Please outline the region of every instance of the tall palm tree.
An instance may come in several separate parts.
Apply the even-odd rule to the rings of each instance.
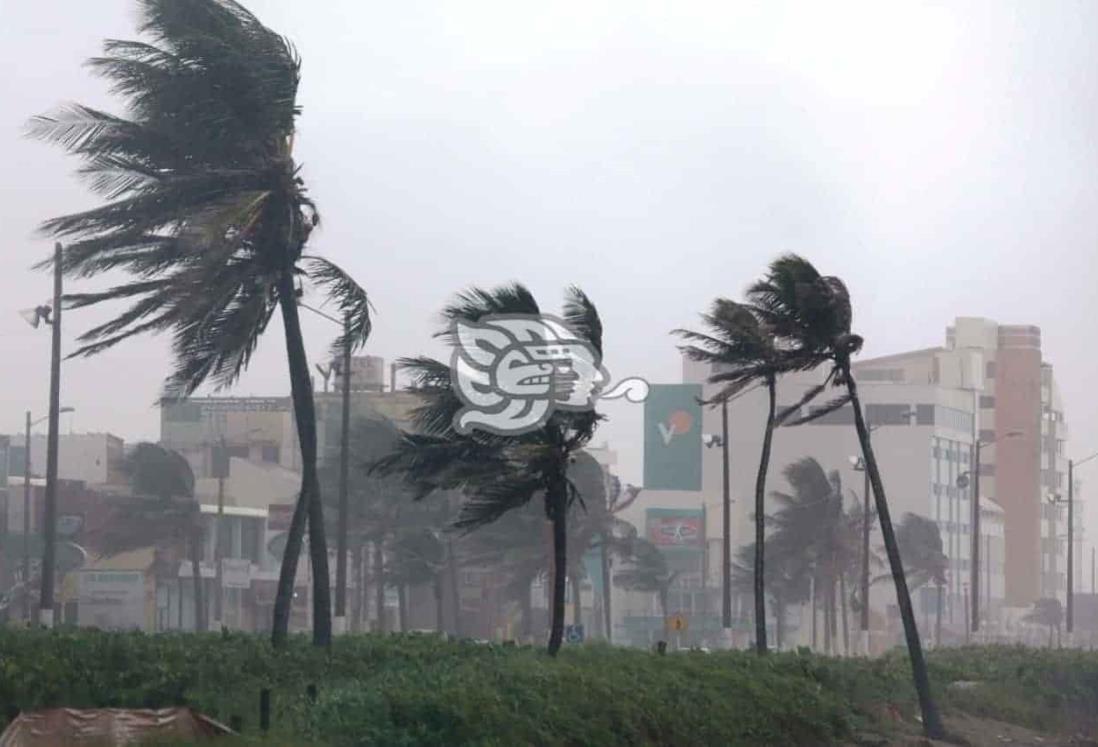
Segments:
[[[128,475],[132,496],[116,498],[111,504],[111,517],[97,534],[88,539],[97,552],[107,557],[146,547],[169,545],[176,546],[189,555],[193,579],[195,627],[199,631],[207,630],[207,616],[204,602],[201,569],[201,550],[204,527],[198,503],[194,499],[195,477],[186,459],[177,452],[152,443],[143,442],[136,445],[123,464],[123,470]]]
[[[370,330],[367,295],[351,278],[325,259],[304,255],[304,247],[319,219],[293,156],[300,60],[289,43],[233,0],[139,0],[141,27],[149,42],[107,40],[104,56],[90,60],[91,69],[109,81],[128,106],[123,117],[74,103],[30,121],[29,135],[58,145],[85,161],[80,172],[108,203],[98,208],[49,220],[42,231],[68,242],[61,259],[63,273],[76,279],[121,270],[133,278],[106,290],[67,297],[74,308],[122,300],[132,304],[115,318],[86,332],[75,355],[93,355],[141,332],[172,332],[175,367],[165,385],[165,398],[184,398],[209,381],[219,388],[231,385],[243,371],[276,310],[281,312],[302,461],[302,485],[283,558],[274,612],[273,641],[280,645],[286,638],[296,568],[307,523],[314,574],[314,643],[328,645],[331,631],[326,545],[316,469],[316,416],[297,303],[299,277],[307,277],[334,297],[350,323],[345,330],[353,347],[363,343]]]
[[[663,620],[664,636],[669,634],[669,590],[681,573],[671,569],[664,554],[651,542],[638,538],[632,543],[627,555],[627,566],[613,575],[613,583],[626,590],[651,593],[656,596]]]
[[[804,422],[849,405],[853,411],[856,429],[873,491],[886,552],[894,582],[926,735],[930,738],[941,738],[944,731],[939,713],[931,693],[928,673],[898,545],[879,468],[874,453],[852,370],[851,358],[862,348],[863,338],[851,333],[852,309],[848,289],[838,277],[820,275],[812,264],[799,256],[786,255],[772,262],[767,277],[749,291],[752,302],[772,329],[808,362],[815,357],[829,361],[832,367],[824,382],[809,394],[817,394],[829,385],[845,387],[846,393],[795,423]]]
[[[754,596],[757,653],[767,653],[765,597],[765,496],[774,428],[779,422],[776,406],[776,384],[780,373],[798,367],[791,350],[783,348],[771,327],[751,305],[718,298],[702,319],[707,333],[681,329],[674,332],[690,343],[680,348],[689,359],[710,364],[712,372],[707,381],[720,387],[718,393],[706,402],[712,405],[726,405],[729,399],[753,383],[762,383],[767,388],[768,406],[755,489]],[[725,521],[725,547],[729,547],[728,525]]]
[[[466,497],[454,526],[469,530],[490,524],[511,510],[537,499],[543,502],[546,517],[551,524],[553,557],[551,621],[548,652],[555,656],[563,640],[565,591],[568,571],[567,554],[568,513],[579,495],[567,474],[573,457],[590,441],[601,418],[593,409],[574,410],[556,409],[541,426],[519,434],[497,434],[475,429],[459,433],[453,420],[463,407],[446,363],[423,357],[403,360],[401,365],[410,371],[426,403],[415,414],[416,433],[407,433],[395,458],[383,460],[376,468],[381,472],[400,472],[419,487],[420,496],[438,489],[460,489]],[[539,307],[530,291],[518,284],[489,290],[473,289],[460,295],[442,314],[447,326],[437,335],[456,348],[464,329],[487,317],[498,315],[539,315]],[[595,306],[577,287],[567,290],[563,319],[572,332],[601,356],[602,326]]]

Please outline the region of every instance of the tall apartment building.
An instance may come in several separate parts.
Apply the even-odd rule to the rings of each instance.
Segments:
[[[1042,595],[1063,597],[1066,586],[1066,520],[1064,505],[1049,503],[1049,497],[1066,494],[1068,429],[1051,365],[1042,359],[1038,327],[1009,326],[978,318],[959,318],[947,330],[945,345],[859,361],[854,365],[867,418],[875,430],[873,438],[895,522],[908,510],[938,522],[950,564],[947,605],[951,615],[962,611],[971,568],[972,463],[977,439],[980,443],[981,535],[981,597],[993,616],[1000,606],[1026,607]],[[815,456],[827,470],[839,469],[845,483],[861,494],[861,476],[850,472],[847,461],[859,453],[848,407],[805,426],[776,433],[769,490],[784,488],[781,468],[801,456]],[[750,543],[753,479],[759,456],[766,397],[760,390],[743,395],[731,404],[732,490],[737,506],[733,520],[737,543]],[[707,449],[703,455],[703,502],[710,506],[720,494],[720,449]],[[779,382],[779,408],[819,381],[823,371],[786,376]],[[702,383],[709,375],[708,367],[686,360],[683,381]],[[706,409],[703,427],[707,433],[720,433],[720,412]],[[1082,567],[1082,531],[1076,526],[1076,568]],[[710,511],[708,536],[717,537],[719,512]]]
[[[1047,500],[1066,493],[1068,428],[1052,365],[1042,359],[1040,328],[1027,325],[1000,325],[989,319],[962,317],[947,329],[946,349],[937,356],[941,367],[965,358],[976,363],[973,390],[979,404],[979,435],[981,442],[992,444],[981,449],[982,494],[993,496],[1003,508],[1005,540],[1009,551],[1006,558],[1007,604],[1024,607],[1040,597],[1062,597],[1066,589],[1066,526],[1063,506]],[[1076,560],[1081,559],[1082,531],[1076,534]]]

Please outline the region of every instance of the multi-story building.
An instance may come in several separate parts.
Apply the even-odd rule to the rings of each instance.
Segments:
[[[1066,520],[1063,504],[1050,502],[1066,494],[1068,428],[1052,365],[1042,359],[1040,328],[1033,326],[1001,325],[983,318],[959,318],[947,330],[947,346],[936,355],[943,367],[960,360],[971,361],[973,397],[979,402],[979,439],[985,445],[981,450],[981,494],[993,497],[1004,510],[1004,539],[1009,551],[1006,556],[1006,602],[1012,606],[1027,606],[1040,597],[1063,597],[1066,590]],[[1076,562],[1081,559],[1083,532],[1076,526]],[[1081,516],[1081,500],[1075,509]]]
[[[1039,331],[1033,327],[1000,326],[988,320],[961,318],[947,331],[947,345],[856,362],[855,371],[895,524],[909,511],[937,522],[949,562],[945,615],[947,624],[962,624],[971,577],[973,460],[980,441],[980,592],[985,614],[995,619],[1003,606],[1027,606],[1040,596],[1063,596],[1065,559],[1063,506],[1047,500],[1066,491],[1066,425],[1051,366],[1041,360]],[[849,406],[802,426],[780,429],[775,436],[768,490],[785,489],[782,468],[805,455],[815,457],[826,470],[836,470],[859,497],[864,493],[863,474],[851,468],[860,452]],[[729,405],[734,544],[753,542],[753,491],[766,413],[765,391],[746,391]],[[718,508],[721,492],[721,449],[704,449],[702,488],[697,494],[675,493],[675,504]],[[819,382],[826,371],[783,376],[778,387],[779,410]],[[720,510],[707,511],[709,559],[719,558]],[[894,594],[882,583],[871,608],[895,616]],[[706,365],[685,361],[685,382],[704,383],[711,372]],[[705,409],[702,428],[708,434],[720,434],[720,410]],[[916,606],[933,611],[937,592],[929,589],[915,593]],[[719,578],[719,561],[710,564],[710,583]],[[1081,531],[1076,537],[1077,567],[1081,564]]]
[[[90,486],[117,485],[126,481],[123,471],[124,443],[121,438],[109,433],[84,433],[80,434],[58,434],[58,475],[60,479],[80,481]],[[25,468],[25,434],[11,436],[8,452],[8,474],[22,476]],[[46,470],[47,452],[47,436],[43,434],[31,434],[31,475],[44,475]]]

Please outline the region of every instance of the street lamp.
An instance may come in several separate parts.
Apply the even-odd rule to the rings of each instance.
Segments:
[[[730,481],[729,430],[728,419],[728,398],[721,401],[721,416],[722,430],[721,435],[707,435],[703,437],[703,442],[707,448],[721,447],[722,453],[722,568],[721,572],[722,594],[722,628],[729,630],[732,626],[730,569],[731,561],[730,512],[731,514]]]
[[[1073,586],[1074,576],[1074,555],[1073,551],[1074,531],[1074,468],[1098,457],[1098,452],[1077,461],[1068,459],[1068,493],[1066,502],[1068,510],[1067,561],[1066,625],[1066,629],[1069,635],[1073,632],[1074,592]],[[1049,503],[1056,504],[1065,502],[1059,494],[1048,496]],[[1055,536],[1054,539],[1053,553],[1055,551]]]
[[[849,462],[853,471],[862,472],[864,476],[863,497],[863,511],[862,574],[861,585],[862,605],[860,626],[862,633],[864,651],[868,657],[870,650],[869,613],[870,567],[869,569],[871,513],[870,507],[871,487],[870,476],[863,457],[859,456],[849,456]],[[909,407],[900,414],[907,419],[909,424],[917,417],[917,409]],[[882,424],[872,425],[867,423],[867,430],[871,433],[880,428]]]
[[[985,441],[976,440],[974,444],[974,455],[970,470],[961,473],[956,479],[957,488],[963,489],[968,486],[970,474],[972,479],[971,559],[970,570],[971,600],[971,614],[970,619],[972,632],[979,632],[979,610],[980,514],[979,502],[981,454],[982,447],[994,445],[1000,438],[998,436]],[[1001,438],[1008,439],[1024,435],[1024,431],[1012,430],[1005,433]]]
[[[333,623],[337,634],[346,631],[347,561],[349,513],[348,481],[349,475],[350,390],[352,341],[351,328],[352,322],[350,312],[345,313],[342,320],[299,301],[300,306],[333,323],[343,327],[343,344],[341,352],[342,361],[340,367],[343,379],[343,385],[341,407],[341,439],[340,452],[337,541],[335,613]]]
[[[26,622],[30,623],[30,598],[28,585],[30,576],[30,552],[29,545],[31,502],[31,431],[34,426],[46,420],[48,415],[33,421],[31,413],[28,409],[25,414],[24,469],[23,548],[22,570],[23,592],[23,616]],[[74,407],[59,407],[58,415],[74,412]],[[37,327],[37,316],[32,324]],[[49,316],[48,306],[46,310],[45,317]]]
[[[62,244],[56,243],[54,248],[53,267],[53,296],[52,305],[42,305],[29,312],[20,313],[35,329],[41,321],[51,326],[51,346],[47,451],[46,486],[44,513],[44,541],[39,612],[40,623],[46,627],[52,627],[54,620],[53,608],[56,555],[55,541],[56,533],[59,419],[62,297]]]

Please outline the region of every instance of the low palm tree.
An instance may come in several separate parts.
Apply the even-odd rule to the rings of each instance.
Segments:
[[[671,569],[664,554],[651,542],[638,538],[631,545],[626,556],[626,567],[614,574],[613,583],[621,588],[631,591],[651,593],[655,595],[660,608],[665,636],[669,635],[669,592],[680,573]]]
[[[445,546],[438,532],[427,527],[408,526],[398,529],[392,540],[388,575],[390,583],[397,588],[399,618],[401,630],[406,633],[409,629],[407,601],[408,589],[430,584],[434,587],[436,599],[436,627],[440,633],[444,629],[441,620],[442,603],[441,596],[442,575],[445,568]]]
[[[862,347],[863,339],[851,332],[852,308],[848,289],[838,277],[820,275],[809,261],[794,255],[786,255],[772,262],[767,277],[753,288],[750,295],[754,306],[779,337],[809,360],[816,357],[830,361],[830,371],[822,384],[810,394],[817,394],[829,385],[846,388],[844,394],[792,424],[807,421],[850,405],[853,411],[855,425],[872,488],[888,561],[893,578],[926,736],[930,738],[942,738],[944,730],[939,712],[932,696],[925,660],[901,557],[882,479],[872,446],[852,369],[852,358]]]
[[[165,385],[165,399],[186,398],[205,383],[229,387],[245,368],[273,316],[280,311],[285,337],[293,403],[302,458],[302,484],[281,567],[271,631],[276,646],[286,639],[295,573],[307,525],[314,576],[314,643],[327,646],[331,633],[326,541],[317,474],[316,415],[298,308],[299,280],[306,277],[335,299],[348,325],[337,347],[362,345],[371,328],[366,292],[330,261],[304,254],[305,246],[319,219],[293,154],[300,61],[290,43],[233,0],[137,0],[146,42],[107,40],[104,56],[90,60],[92,70],[108,80],[129,109],[124,117],[76,104],[30,120],[29,135],[58,145],[85,161],[81,173],[108,204],[45,222],[42,231],[68,243],[61,257],[63,274],[76,279],[121,271],[132,279],[101,291],[67,296],[73,308],[121,301],[131,303],[122,313],[82,334],[76,356],[94,355],[140,333],[171,332],[175,367]]]
[[[942,613],[942,591],[948,580],[948,572],[949,560],[944,550],[940,529],[937,523],[927,518],[909,512],[904,515],[897,530],[897,540],[904,563],[905,570],[911,589],[915,590],[929,583],[936,587],[937,593],[935,638],[936,644],[940,646]]]
[[[825,651],[831,652],[839,629],[838,614],[841,610],[844,651],[849,652],[849,635],[847,621],[847,579],[860,557],[860,541],[857,530],[861,525],[861,517],[844,511],[841,477],[837,471],[827,473],[815,458],[807,457],[786,466],[783,472],[792,492],[773,491],[771,498],[780,508],[769,519],[775,551],[780,553],[784,560],[807,570],[824,602]]]
[[[143,442],[137,444],[124,462],[123,471],[128,474],[132,496],[114,498],[111,507],[111,518],[89,542],[99,554],[108,557],[147,547],[174,546],[189,556],[193,578],[195,626],[199,632],[208,629],[201,571],[201,555],[204,527],[199,505],[194,498],[195,478],[187,460],[177,452],[153,443]]]
[[[1053,598],[1040,598],[1035,601],[1033,608],[1022,617],[1023,621],[1047,626],[1049,634],[1047,647],[1052,648],[1054,644],[1054,631],[1058,640],[1063,618],[1063,610],[1060,600]]]
[[[565,592],[568,572],[567,533],[569,511],[577,501],[577,492],[567,475],[573,457],[590,441],[601,418],[593,409],[575,410],[555,409],[544,423],[522,433],[498,434],[476,429],[458,431],[454,421],[464,405],[451,378],[449,364],[423,357],[403,360],[400,365],[411,374],[426,403],[415,413],[415,433],[406,433],[397,454],[376,466],[380,473],[399,472],[417,487],[420,497],[436,490],[460,490],[465,498],[454,527],[469,530],[495,522],[506,513],[536,499],[541,502],[551,526],[553,555],[551,622],[548,651],[555,656],[563,640]],[[543,328],[532,317],[541,313],[531,292],[520,284],[490,290],[474,289],[461,294],[442,314],[447,326],[437,334],[453,347],[482,319],[499,315],[528,318],[532,329]],[[602,326],[595,305],[577,287],[567,290],[563,319],[572,333],[601,356]]]
[[[771,601],[775,623],[775,644],[778,651],[784,648],[785,623],[789,605],[802,603],[809,599],[811,571],[807,554],[800,548],[788,546],[786,537],[773,534],[766,539],[769,549],[765,581],[767,593]],[[738,593],[747,594],[754,593],[754,544],[746,544],[739,549],[733,567],[732,579],[733,587]]]

